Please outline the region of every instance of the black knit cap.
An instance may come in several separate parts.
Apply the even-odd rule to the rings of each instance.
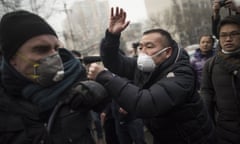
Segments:
[[[53,35],[57,37],[57,34],[45,20],[39,16],[33,13],[23,10],[20,10],[16,11],[10,12],[4,15],[3,16],[0,23],[0,46],[2,50],[4,58],[8,61],[26,41],[36,36],[47,34]]]

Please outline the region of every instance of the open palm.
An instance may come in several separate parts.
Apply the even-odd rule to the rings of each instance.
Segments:
[[[130,21],[126,21],[126,13],[121,7],[120,9],[117,7],[116,6],[115,13],[114,12],[114,8],[111,8],[110,22],[109,26],[108,31],[113,34],[118,34],[120,33],[128,26],[129,22]]]

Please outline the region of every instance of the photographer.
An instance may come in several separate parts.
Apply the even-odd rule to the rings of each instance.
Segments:
[[[221,18],[220,13],[221,8],[229,9],[228,10],[229,15],[233,14],[230,12],[234,11],[236,13],[234,14],[239,14],[240,10],[240,9],[237,5],[236,7],[235,1],[237,0],[213,0],[213,5],[212,9],[213,7],[212,23],[212,31],[213,35],[215,35],[218,39],[217,31],[217,27],[219,22]]]

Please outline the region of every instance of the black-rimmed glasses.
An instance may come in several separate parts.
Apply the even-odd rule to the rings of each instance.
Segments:
[[[227,37],[234,38],[235,38],[235,37],[240,35],[240,31],[234,31],[227,33],[228,32],[223,32],[219,34],[219,37],[223,39],[226,39]]]

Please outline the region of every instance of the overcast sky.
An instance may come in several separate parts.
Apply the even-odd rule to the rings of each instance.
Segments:
[[[143,20],[146,19],[147,15],[146,17],[146,12],[144,2],[144,0],[109,0],[110,7],[114,6],[112,7],[118,6],[124,9],[127,13],[127,19],[133,22],[138,22]]]
[[[127,13],[127,20],[129,20],[132,22],[138,22],[143,20],[146,19],[146,12],[144,4],[144,0],[109,0],[109,3],[110,7],[114,7],[118,6],[124,9]],[[58,31],[61,32],[62,30],[62,22],[65,18],[66,16],[64,12],[58,12],[60,13],[56,14],[48,19],[49,23]],[[77,1],[82,1],[80,0],[58,0],[56,4],[57,9],[62,9],[63,11],[63,7],[64,3],[66,3],[68,8],[70,8],[73,3]]]

